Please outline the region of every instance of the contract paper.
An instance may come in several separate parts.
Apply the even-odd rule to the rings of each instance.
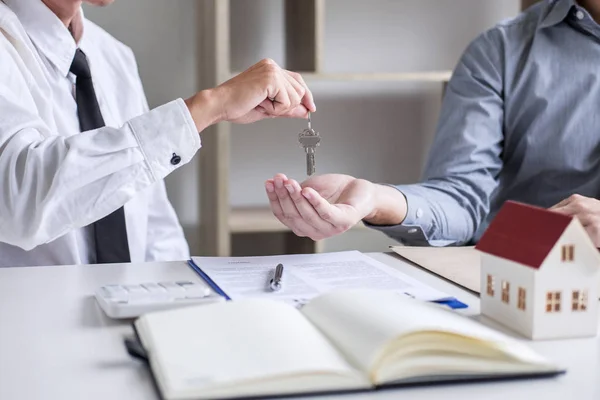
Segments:
[[[248,257],[192,257],[193,262],[232,300],[253,297],[262,297],[277,298],[298,306],[302,305],[320,294],[338,289],[357,288],[388,290],[424,301],[438,301],[453,298],[448,295],[424,284],[405,274],[358,251],[332,252],[334,253]],[[278,263],[284,264],[283,289],[276,292],[271,290],[269,284]]]

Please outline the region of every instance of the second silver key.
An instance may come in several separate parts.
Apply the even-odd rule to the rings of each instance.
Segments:
[[[320,145],[321,138],[319,134],[311,129],[307,129],[299,134],[299,141],[306,153],[307,175],[310,176],[315,173],[315,148]]]
[[[315,149],[320,143],[321,139],[319,133],[313,130],[311,124],[311,115],[309,111],[308,116],[308,128],[299,134],[299,141],[305,151],[306,155],[307,175],[310,176],[315,173]]]

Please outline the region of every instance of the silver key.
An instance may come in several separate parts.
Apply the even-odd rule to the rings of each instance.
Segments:
[[[307,175],[310,176],[315,173],[315,148],[320,145],[321,138],[319,133],[314,131],[311,126],[311,117],[309,111],[308,118],[308,129],[306,129],[299,134],[299,142],[305,150],[306,155],[307,171]]]

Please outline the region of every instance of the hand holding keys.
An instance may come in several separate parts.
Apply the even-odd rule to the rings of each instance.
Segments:
[[[307,170],[307,175],[310,176],[315,173],[315,148],[320,145],[321,138],[319,133],[314,131],[311,126],[311,115],[309,111],[308,116],[308,128],[303,131],[299,135],[299,142],[304,149],[306,154]]]

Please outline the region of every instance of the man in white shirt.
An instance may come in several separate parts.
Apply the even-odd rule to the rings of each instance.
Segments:
[[[219,87],[201,92],[186,100],[177,99],[149,112],[133,54],[130,49],[82,16],[80,0],[0,0],[0,195],[0,267],[111,262],[173,260],[189,258],[189,250],[174,211],[167,198],[163,178],[190,160],[201,146],[200,132],[212,124],[225,120],[238,123],[249,123],[272,117],[306,117],[307,111],[316,111],[312,95],[299,75],[282,69],[270,60],[264,60]],[[91,4],[106,5],[112,0],[87,0]]]

